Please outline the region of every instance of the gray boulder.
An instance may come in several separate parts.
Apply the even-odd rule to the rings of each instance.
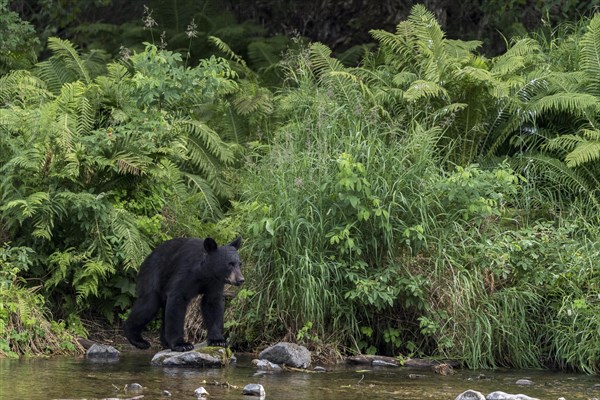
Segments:
[[[242,389],[242,394],[246,396],[254,396],[262,398],[266,397],[265,396],[265,391],[263,386],[259,384],[248,384]]]
[[[105,345],[94,343],[87,349],[86,354],[86,358],[93,358],[114,359],[119,358],[120,352],[113,347],[108,345]]]
[[[477,391],[473,390],[468,390],[456,396],[455,400],[486,400],[485,396],[481,393]]]
[[[311,362],[311,355],[309,350],[305,347],[297,344],[285,342],[280,342],[264,350],[259,354],[259,358],[269,361],[276,364],[285,364],[285,365],[297,368],[307,368]]]

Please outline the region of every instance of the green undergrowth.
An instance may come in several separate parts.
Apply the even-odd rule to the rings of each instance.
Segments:
[[[477,44],[446,41],[431,15],[416,6],[408,20],[400,24],[396,34],[376,33],[383,49],[358,68],[343,67],[321,44],[314,44],[285,63],[289,85],[276,97],[273,137],[264,153],[249,158],[248,171],[240,181],[241,199],[231,213],[242,218],[248,245],[245,255],[252,268],[246,287],[233,302],[235,316],[228,326],[238,344],[250,346],[283,338],[301,342],[318,351],[335,342],[339,353],[374,353],[405,357],[425,356],[458,359],[471,368],[519,367],[526,368],[548,367],[592,372],[600,370],[598,316],[600,285],[597,210],[586,171],[564,172],[557,158],[549,162],[550,152],[524,163],[522,154],[506,151],[505,134],[516,126],[510,119],[517,106],[512,90],[527,90],[523,81],[501,82],[524,65],[517,63],[517,49],[497,61],[496,67],[471,53]],[[500,120],[485,122],[490,112]],[[480,99],[463,97],[469,92]]]

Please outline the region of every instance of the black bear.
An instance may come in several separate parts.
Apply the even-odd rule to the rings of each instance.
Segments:
[[[208,333],[208,346],[227,346],[223,334],[224,298],[224,287],[225,283],[239,286],[244,282],[238,250],[242,244],[241,236],[227,245],[219,247],[214,239],[177,238],[164,242],[157,246],[141,265],[137,279],[137,298],[123,327],[124,333],[130,343],[139,348],[146,349],[151,345],[141,335],[142,330],[155,316],[161,307],[163,320],[160,334],[161,346],[180,352],[192,350],[194,345],[184,341],[184,323],[187,306],[192,299],[199,294],[203,294],[201,305],[203,320]]]

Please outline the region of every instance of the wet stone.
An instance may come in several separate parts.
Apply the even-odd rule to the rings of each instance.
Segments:
[[[518,385],[533,385],[534,383],[534,382],[528,379],[520,379],[515,382]]]
[[[374,359],[372,362],[372,366],[389,367],[398,367],[398,364],[396,363],[389,362],[384,360]]]
[[[248,396],[265,397],[265,391],[263,386],[259,384],[248,384],[243,388],[242,393],[243,395]]]
[[[486,396],[486,400],[538,400],[538,399],[522,394],[510,394],[500,391],[496,391],[491,393]]]
[[[291,367],[300,368],[307,368],[311,362],[311,355],[309,350],[305,347],[297,344],[284,342],[280,342],[262,351],[259,355],[259,359],[264,359],[276,364],[284,364]]]
[[[94,343],[90,346],[86,352],[86,358],[101,358],[114,359],[120,357],[120,352],[112,346]]]
[[[199,388],[195,389],[194,393],[197,398],[204,398],[208,396],[209,394],[207,390],[203,387],[197,387]]]
[[[256,359],[252,360],[252,364],[260,371],[277,372],[279,372],[283,370],[281,366],[277,364],[271,362],[267,360],[263,360]]]
[[[222,367],[234,362],[234,357],[229,349],[218,347],[205,347],[197,344],[193,350],[186,352],[176,352],[168,349],[156,353],[152,359],[151,364],[161,366],[179,366],[208,368],[215,367]]]
[[[477,391],[473,390],[468,390],[456,396],[455,400],[486,400],[486,397],[481,393]]]
[[[125,392],[141,392],[143,389],[142,385],[141,385],[138,383],[131,383],[125,385]]]

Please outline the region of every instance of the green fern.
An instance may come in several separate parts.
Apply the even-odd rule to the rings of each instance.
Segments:
[[[54,54],[48,60],[41,62],[36,65],[36,73],[47,83],[48,87],[53,93],[57,94],[61,88],[63,84],[80,80],[85,84],[90,84],[93,76],[90,72],[91,69],[96,74],[103,70],[104,58],[95,55],[100,53],[94,53],[84,59],[80,55],[75,47],[68,41],[53,37],[48,39],[48,47]]]
[[[434,82],[421,80],[414,80],[405,92],[404,94],[404,98],[409,101],[416,101],[421,99],[440,98],[444,99],[448,97],[448,93],[443,87],[439,85]]]
[[[545,96],[531,103],[531,104],[528,108],[532,111],[540,114],[552,112],[567,112],[577,116],[584,116],[588,113],[597,113],[600,108],[600,99],[590,94],[584,93],[558,93]]]
[[[346,69],[341,62],[335,58],[333,58],[331,49],[325,45],[320,43],[312,43],[309,49],[309,56],[313,69],[318,76],[322,77],[334,71],[342,71]]]
[[[572,168],[584,165],[591,162],[596,161],[600,159],[600,131],[594,130],[584,129],[580,135],[562,135],[549,141],[546,146],[547,149],[553,151],[559,151],[563,154],[565,154],[564,158],[567,166]]]
[[[589,83],[588,92],[597,97],[600,98],[600,14],[596,14],[589,22],[587,31],[580,40],[580,64],[583,71],[589,79]]]

